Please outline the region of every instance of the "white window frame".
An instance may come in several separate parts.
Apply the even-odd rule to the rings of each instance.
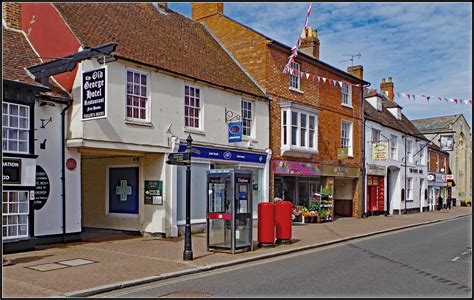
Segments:
[[[420,165],[424,165],[424,153],[425,149],[423,149],[423,144],[419,144],[419,151],[420,161]]]
[[[284,151],[292,150],[316,153],[318,152],[318,124],[319,110],[290,102],[280,102],[281,110],[281,150]],[[301,146],[301,114],[306,115],[306,122],[304,138],[304,146]],[[296,113],[297,122],[296,123],[297,128],[296,133],[296,145],[292,145],[293,132],[292,134],[293,120],[293,113]],[[313,147],[309,147],[310,139],[310,131],[313,135]],[[314,119],[314,129],[310,129],[310,117]],[[286,133],[286,144],[285,141],[285,131]],[[286,115],[286,125],[285,122],[285,113]]]
[[[3,120],[2,125],[2,148],[3,152],[8,153],[30,154],[30,107],[26,105],[8,102],[3,102],[2,107],[2,116]],[[13,150],[9,149],[10,141],[16,144],[18,150]],[[17,114],[15,115],[10,114],[11,107],[17,106]],[[26,143],[26,151],[20,151],[20,142]],[[10,122],[12,118],[17,118],[17,126],[11,126]],[[26,116],[21,116],[20,113],[21,108],[26,108]],[[26,127],[20,127],[21,119],[26,120]],[[20,135],[22,132],[26,132],[26,139],[20,139]],[[11,137],[15,131],[17,137]],[[6,109],[3,109],[5,107],[6,105]]]
[[[125,120],[129,122],[138,123],[151,123],[151,100],[150,73],[126,67],[125,78]],[[133,110],[132,112],[132,116],[127,116],[127,110],[129,106],[127,102],[128,102],[128,95],[129,97],[128,88],[128,72],[136,73],[140,75],[140,81],[139,85],[141,90],[142,85],[141,81],[141,77],[143,74],[146,78],[146,84],[145,89],[146,87],[145,110],[145,119],[133,117]],[[135,95],[134,93],[130,96],[144,98],[143,95]],[[133,79],[135,76],[133,74]],[[134,107],[132,104],[132,109]]]
[[[372,143],[378,143],[381,139],[381,130],[374,128],[372,128]],[[377,137],[376,139],[374,138]]]
[[[406,200],[413,200],[413,178],[411,177],[407,177],[407,183]]]
[[[352,85],[346,84],[348,83],[343,82],[342,84],[341,91],[341,105],[344,106],[352,108]],[[344,87],[347,87],[347,93],[345,93]]]
[[[255,132],[254,127],[254,118],[255,106],[255,102],[247,99],[242,99],[241,102],[241,106],[242,126],[242,137],[250,138],[254,138],[255,134],[253,133]],[[244,111],[250,111],[250,118],[246,117],[244,113]],[[250,110],[249,110],[245,108],[244,107],[245,102],[246,103],[250,104]],[[246,129],[247,127],[250,132],[250,134],[245,134],[245,127]],[[245,126],[246,121],[250,121],[250,126]]]
[[[343,140],[348,140],[347,144],[348,152],[348,157],[353,157],[353,124],[351,121],[343,120],[341,121],[340,140],[340,147],[342,148],[346,148],[343,142]],[[344,136],[343,133],[345,132],[344,128],[344,124],[349,126],[348,131],[348,136]]]
[[[413,163],[413,142],[409,140],[407,140],[406,143],[407,147],[406,152],[407,158],[405,158],[406,161],[408,158],[408,162]]]
[[[291,62],[290,65],[290,69],[297,70],[297,75],[292,75],[290,72],[289,88],[292,90],[301,91],[301,84],[300,69],[301,67],[299,63],[295,62]],[[292,84],[294,81],[297,85],[295,88]]]
[[[2,239],[4,240],[21,238],[25,238],[29,237],[29,201],[30,191],[8,191],[4,190],[2,196],[2,207],[7,207],[2,212]],[[8,227],[16,227],[16,235],[9,235],[8,231]],[[26,234],[19,235],[19,230],[20,226],[26,226]],[[17,194],[17,202],[10,202],[11,194]],[[26,196],[21,203],[19,200],[20,199],[19,194],[25,192]],[[10,218],[16,218],[16,222],[10,224]],[[26,219],[26,222],[20,222],[20,218]],[[14,212],[9,210],[13,208]]]
[[[398,158],[398,137],[394,135],[391,135],[390,144],[390,158],[393,160],[397,160]]]
[[[187,83],[184,84],[183,95],[183,100],[184,114],[183,112],[184,118],[184,128],[185,130],[196,131],[203,131],[203,119],[202,121],[203,114],[202,109],[203,111],[202,94],[202,88],[199,86],[194,85]],[[192,107],[190,105],[186,105],[186,87],[199,90],[199,107],[194,106]],[[187,106],[193,108],[194,109],[198,108],[199,109],[197,119],[198,117],[198,127],[186,125],[186,108]],[[193,96],[189,95],[189,97],[193,97],[196,98],[196,94]],[[189,116],[194,120],[196,117]]]

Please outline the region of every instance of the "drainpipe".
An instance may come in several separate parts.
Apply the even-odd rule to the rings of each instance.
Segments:
[[[365,100],[363,96],[363,92],[364,88],[361,88],[362,114],[362,125],[363,123],[362,130],[362,145],[363,143],[362,152],[362,218],[366,217],[365,211],[366,203],[366,156],[366,151],[365,130],[366,123],[365,114]]]
[[[65,243],[66,227],[66,206],[65,185],[65,112],[69,109],[70,105],[69,101],[66,106],[61,111],[61,131],[62,153],[62,166],[61,170],[62,192],[62,203],[63,201],[62,210],[63,232],[62,238],[62,242]]]

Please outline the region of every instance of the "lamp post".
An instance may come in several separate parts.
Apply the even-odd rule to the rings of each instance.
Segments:
[[[191,210],[190,208],[191,204],[190,199],[191,187],[190,189],[191,179],[191,163],[188,163],[186,171],[186,214],[185,237],[185,247],[183,253],[183,260],[193,260],[192,244],[191,239],[191,233],[190,214]],[[191,135],[189,134],[186,140],[187,142],[186,151],[191,159],[192,140],[193,142]]]

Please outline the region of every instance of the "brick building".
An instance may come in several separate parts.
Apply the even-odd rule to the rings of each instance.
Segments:
[[[362,79],[362,66],[354,67],[347,73],[319,60],[319,41],[316,29],[308,28],[292,69],[311,74],[311,77],[283,73],[291,48],[248,27],[224,15],[224,3],[192,3],[192,18],[204,25],[266,92],[271,101],[270,110],[271,121],[270,128],[270,145],[272,152],[272,162],[273,171],[270,175],[271,199],[277,197],[292,201],[295,204],[305,204],[312,196],[323,188],[329,189],[335,198],[334,213],[341,216],[361,216],[362,208],[362,180],[361,171],[363,152],[362,136],[363,102],[361,85],[369,84]],[[313,80],[317,76],[340,81],[342,86],[324,81]],[[347,155],[338,157],[338,148],[347,148]]]

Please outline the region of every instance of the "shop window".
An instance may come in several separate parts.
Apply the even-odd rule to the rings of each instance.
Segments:
[[[19,153],[29,153],[29,132],[30,134],[29,106],[5,102],[3,104],[3,110],[2,117],[3,115],[2,132],[2,150],[6,152]]]
[[[7,239],[28,237],[29,231],[28,233],[29,197],[29,192],[25,191],[3,191],[2,208],[2,219],[3,239]]]
[[[149,121],[149,109],[148,92],[147,79],[148,75],[144,73],[130,70],[127,70],[127,89],[126,112],[126,119],[134,121]]]
[[[185,127],[188,127],[200,129],[200,118],[201,112],[200,89],[192,86],[186,85],[185,88]]]

